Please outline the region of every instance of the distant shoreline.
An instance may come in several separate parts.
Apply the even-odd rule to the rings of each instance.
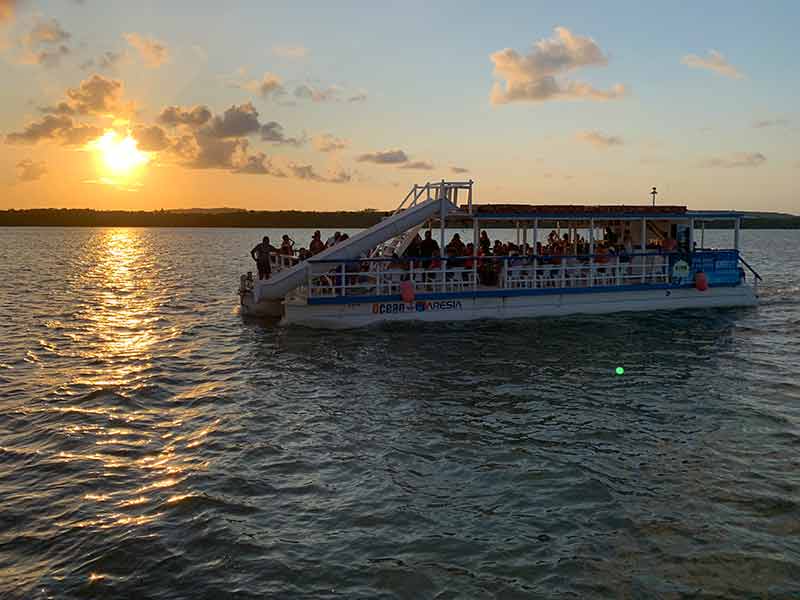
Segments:
[[[372,226],[391,213],[377,210],[323,212],[307,211],[258,211],[232,210],[224,212],[209,212],[202,210],[186,211],[101,211],[86,209],[33,209],[15,210],[0,210],[0,227],[146,227],[201,228],[305,229],[320,228],[363,229]],[[800,216],[777,214],[745,213],[742,228],[747,229],[800,229]],[[718,223],[708,222],[706,228],[730,228],[730,222]]]

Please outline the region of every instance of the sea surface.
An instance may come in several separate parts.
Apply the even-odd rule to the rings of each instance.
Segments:
[[[280,231],[205,229],[0,228],[0,599],[11,599],[502,598],[800,598],[800,231],[743,231],[744,255],[764,276],[760,308],[517,321],[387,326],[351,331],[318,331],[241,318],[236,293],[240,273],[254,268],[247,253],[265,232],[277,242]],[[708,231],[707,242],[730,246],[730,232]],[[311,231],[293,231],[291,236],[305,243]]]

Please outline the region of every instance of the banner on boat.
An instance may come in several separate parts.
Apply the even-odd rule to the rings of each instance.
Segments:
[[[379,303],[373,303],[372,308],[372,314],[395,314],[411,312],[418,312],[441,311],[462,310],[462,304],[461,300],[442,300],[440,301],[419,301],[408,303],[399,302]]]

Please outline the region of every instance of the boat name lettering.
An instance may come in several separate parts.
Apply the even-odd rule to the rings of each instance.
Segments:
[[[390,303],[373,303],[372,308],[372,314],[396,314],[410,312],[441,311],[444,310],[462,310],[462,302],[459,300],[442,300],[440,301],[421,301],[409,303],[396,302]]]

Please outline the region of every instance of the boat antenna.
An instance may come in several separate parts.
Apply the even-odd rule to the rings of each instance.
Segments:
[[[655,186],[653,186],[651,191],[650,194],[652,197],[652,206],[655,206],[656,199],[656,195],[658,194],[657,190]]]

